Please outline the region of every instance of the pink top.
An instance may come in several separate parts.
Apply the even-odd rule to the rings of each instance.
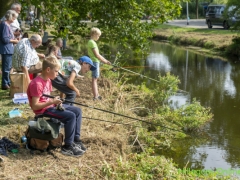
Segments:
[[[41,95],[45,94],[50,95],[50,93],[52,90],[52,84],[50,79],[46,80],[43,79],[39,76],[38,76],[32,80],[29,85],[27,91],[28,98],[31,109],[32,107],[32,97],[40,97],[39,102],[42,103],[47,102],[51,99],[49,98]],[[54,104],[51,105],[46,107],[42,109],[37,110],[33,110],[35,114],[42,114],[46,109],[54,106]]]

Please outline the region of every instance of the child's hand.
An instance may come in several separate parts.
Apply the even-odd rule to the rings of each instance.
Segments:
[[[78,89],[76,91],[77,96],[80,96],[80,93]]]
[[[111,62],[107,60],[106,59],[105,64],[111,65]]]
[[[79,75],[77,73],[77,78],[83,79],[84,77],[85,76]]]
[[[58,104],[62,103],[62,102],[59,96],[56,96],[53,100],[53,104]]]

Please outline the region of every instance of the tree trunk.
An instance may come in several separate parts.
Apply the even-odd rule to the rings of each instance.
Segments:
[[[196,0],[196,19],[198,19],[198,0]]]
[[[10,9],[11,4],[15,2],[15,0],[6,0],[8,1],[4,0],[0,0],[0,18],[2,18],[5,14],[7,11],[8,10]]]

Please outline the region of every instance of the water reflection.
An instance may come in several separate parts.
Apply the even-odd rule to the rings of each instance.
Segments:
[[[239,131],[240,123],[239,119],[240,115],[240,98],[239,93],[240,87],[240,83],[238,83],[240,76],[240,68],[239,64],[232,64],[219,59],[215,59],[196,54],[192,52],[181,49],[161,43],[154,43],[152,47],[151,52],[147,59],[146,65],[151,67],[149,69],[145,69],[143,72],[153,78],[157,78],[158,73],[163,74],[170,71],[173,74],[179,77],[181,81],[179,88],[189,92],[189,95],[183,94],[178,94],[170,98],[169,101],[174,108],[176,108],[190,101],[195,96],[203,106],[209,107],[210,106],[214,115],[214,120],[205,127],[206,131],[211,139],[207,141],[196,142],[196,140],[189,140],[189,145],[181,146],[180,143],[176,146],[183,148],[176,153],[171,155],[175,162],[179,164],[183,167],[189,162],[189,166],[193,168],[203,168],[207,169],[220,168],[227,169],[240,167],[240,136]]]
[[[171,65],[168,59],[168,56],[166,56],[163,54],[151,53],[148,58],[152,60],[150,61],[148,61],[148,66],[153,69],[156,70],[161,70],[167,72],[169,72],[171,69]]]

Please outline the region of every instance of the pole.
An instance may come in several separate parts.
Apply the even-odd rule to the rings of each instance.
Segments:
[[[187,25],[189,25],[189,18],[188,5],[188,0],[186,3],[187,18]]]
[[[104,112],[112,114],[119,116],[120,116],[134,120],[135,120],[145,123],[152,125],[157,126],[171,130],[176,131],[183,133],[184,133],[183,131],[176,129],[170,128],[166,126],[159,124],[154,123],[144,120],[132,117],[117,113],[111,111],[105,110],[91,106],[84,104],[71,101],[65,100],[67,99],[60,98],[60,100],[67,102],[73,103],[78,105],[90,108]],[[55,97],[50,95],[44,94],[41,95],[43,96],[51,98],[55,98]]]

